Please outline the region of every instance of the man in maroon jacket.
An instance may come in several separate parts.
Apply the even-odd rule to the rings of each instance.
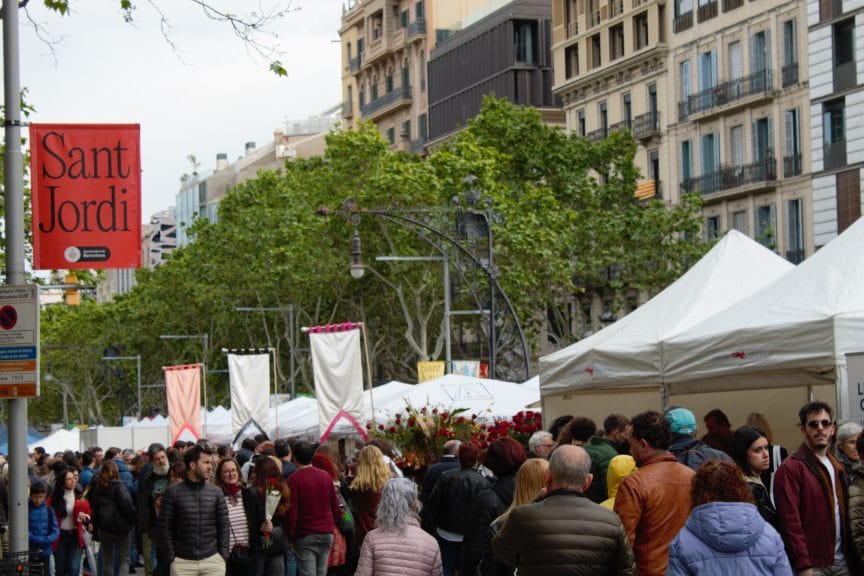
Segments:
[[[291,496],[291,505],[289,509],[286,528],[294,549],[297,564],[298,576],[326,576],[330,548],[333,540],[333,532],[337,522],[342,514],[332,479],[327,473],[310,465],[317,446],[307,441],[299,441],[293,447],[294,458],[297,469],[288,479]]]
[[[850,572],[845,552],[846,530],[846,477],[842,467],[828,449],[835,430],[831,406],[819,401],[805,404],[799,412],[800,428],[805,442],[783,462],[775,474],[774,487],[775,502],[780,520],[781,530],[793,569],[800,575],[848,576]]]

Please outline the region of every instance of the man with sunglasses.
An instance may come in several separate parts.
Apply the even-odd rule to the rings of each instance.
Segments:
[[[804,440],[801,446],[782,463],[775,475],[775,503],[781,522],[781,530],[792,565],[797,574],[808,576],[848,576],[850,572],[845,551],[846,533],[846,478],[843,468],[828,450],[835,431],[832,408],[824,402],[814,401],[803,406],[799,412],[800,428]]]

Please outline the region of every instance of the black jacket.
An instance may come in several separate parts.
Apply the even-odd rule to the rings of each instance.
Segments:
[[[423,480],[423,484],[421,496],[421,501],[425,504],[428,502],[437,483],[443,473],[450,470],[459,469],[460,464],[456,456],[452,455],[444,455],[440,461],[430,466],[425,475]]]
[[[471,508],[469,522],[464,536],[460,566],[461,574],[473,574],[477,573],[481,576],[493,576],[498,570],[483,572],[477,570],[484,550],[489,547],[492,534],[490,530],[491,523],[507,509],[512,502],[515,491],[515,474],[497,478],[492,485],[479,493],[474,504]]]
[[[479,493],[490,485],[478,470],[462,468],[457,470],[446,470],[440,477],[423,510],[423,527],[432,534],[439,527],[445,530],[459,534],[465,534],[469,522],[471,509]]]
[[[158,537],[167,557],[172,562],[176,556],[188,560],[201,560],[218,553],[226,560],[229,554],[229,539],[230,529],[227,506],[221,489],[206,482],[195,482],[187,479],[182,482],[169,486],[163,494],[158,524],[159,532]]]
[[[155,536],[157,524],[157,518],[155,512],[155,501],[170,484],[170,473],[163,475],[158,475],[155,471],[151,471],[140,484],[137,494],[138,530],[141,534],[150,532],[151,536]]]
[[[109,486],[101,486],[95,483],[88,495],[91,508],[91,516],[98,535],[104,532],[115,535],[124,535],[129,533],[136,522],[136,509],[132,498],[127,488],[119,479],[114,479]]]

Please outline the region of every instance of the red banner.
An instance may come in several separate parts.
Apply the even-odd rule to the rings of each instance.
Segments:
[[[140,126],[135,124],[30,124],[34,269],[137,268],[141,266],[141,228]]]

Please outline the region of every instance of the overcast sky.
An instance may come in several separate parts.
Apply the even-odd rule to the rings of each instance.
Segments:
[[[243,154],[247,140],[262,146],[272,140],[273,132],[284,120],[302,119],[320,113],[341,101],[341,63],[338,31],[342,12],[342,0],[292,0],[298,10],[282,19],[278,25],[279,43],[285,53],[281,58],[289,76],[280,78],[268,70],[269,60],[250,55],[228,26],[208,19],[188,0],[155,0],[175,27],[171,39],[182,52],[180,59],[161,35],[158,18],[145,0],[137,0],[136,22],[126,25],[117,8],[119,0],[76,0],[75,13],[64,18],[47,11],[39,0],[28,3],[32,17],[61,42],[54,49],[54,57],[21,13],[21,82],[28,90],[27,101],[37,109],[32,122],[98,122],[137,123],[141,125],[142,219],[173,206],[181,175],[191,171],[190,154],[197,156],[202,171],[213,170],[218,152],[226,152],[231,162]],[[213,0],[236,13],[258,6],[257,0]],[[274,0],[259,0],[265,5],[274,5]]]

